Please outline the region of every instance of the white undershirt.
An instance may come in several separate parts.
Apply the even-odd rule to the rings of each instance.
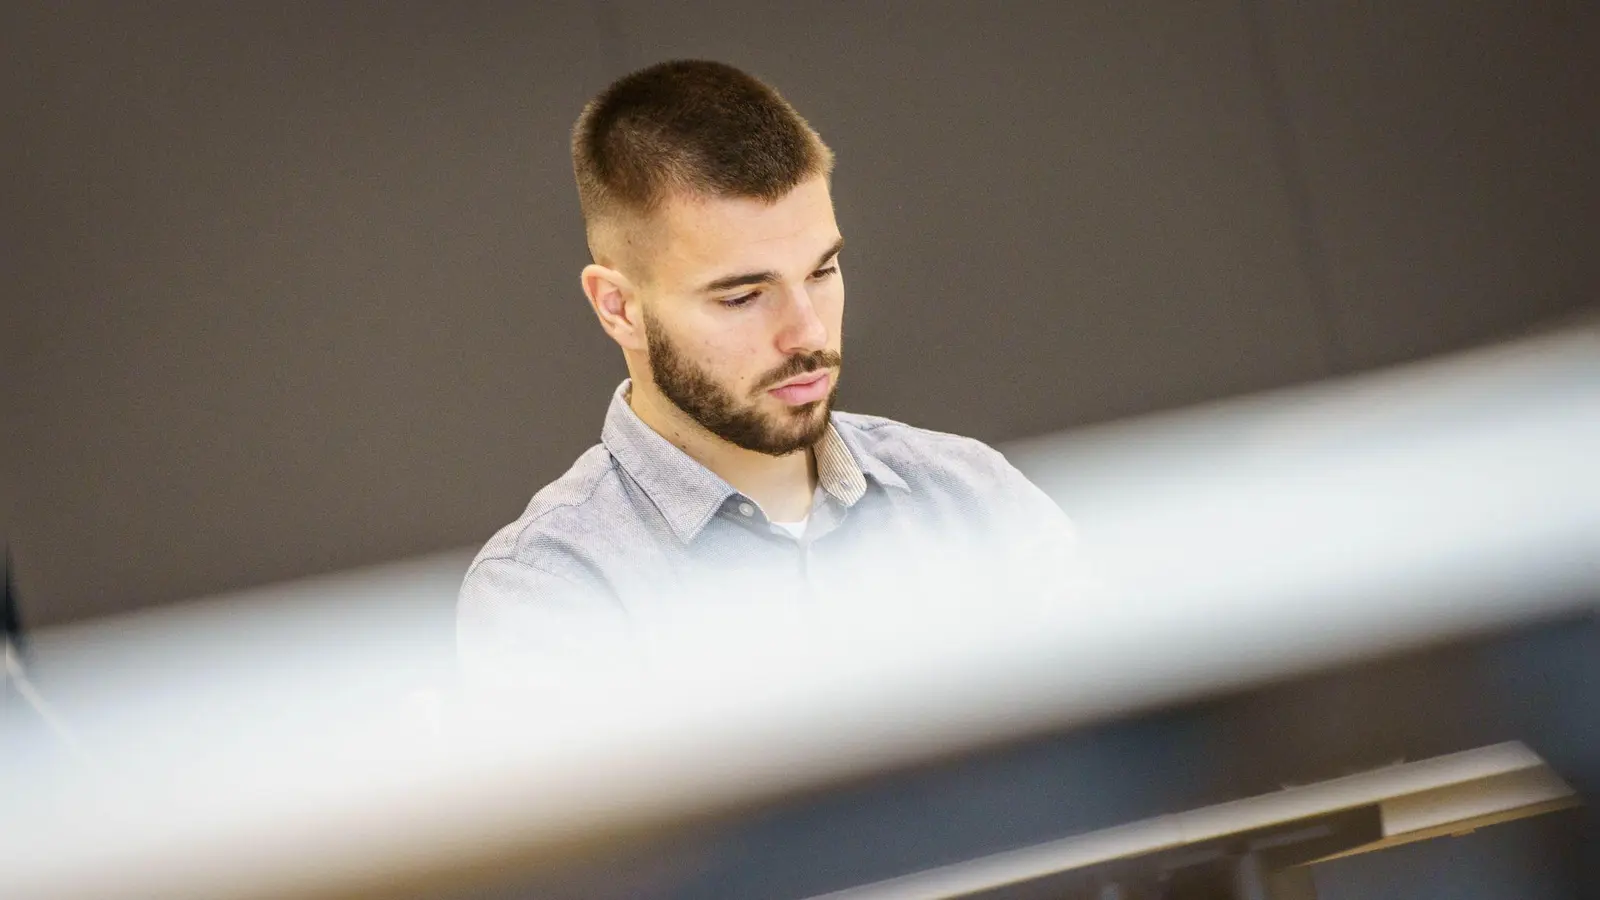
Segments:
[[[771,524],[788,532],[797,540],[801,539],[806,528],[807,523],[809,519],[809,515],[796,522],[779,522],[773,521]]]

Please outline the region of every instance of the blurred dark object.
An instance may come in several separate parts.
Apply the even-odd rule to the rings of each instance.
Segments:
[[[17,593],[15,588],[10,550],[8,545],[0,556],[0,582],[3,582],[3,597],[0,597],[0,639],[6,647],[20,646],[22,642],[22,630]]]
[[[0,713],[8,712],[13,703],[12,698],[15,689],[12,683],[14,667],[20,666],[20,656],[22,645],[22,633],[9,546],[5,546],[0,555],[0,603]]]
[[[0,724],[10,728],[31,709],[23,692],[24,671],[23,667],[24,643],[12,562],[9,545],[5,545],[0,553]],[[19,750],[21,742],[15,747],[8,742],[0,745],[0,759],[11,759]],[[0,737],[8,737],[13,731],[0,731]]]

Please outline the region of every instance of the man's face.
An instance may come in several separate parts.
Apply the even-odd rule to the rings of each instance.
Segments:
[[[651,380],[664,397],[696,423],[722,439],[746,449],[779,456],[810,446],[824,434],[839,378],[843,295],[838,255],[842,245],[825,178],[804,182],[775,204],[746,199],[673,199],[660,211],[643,307]]]

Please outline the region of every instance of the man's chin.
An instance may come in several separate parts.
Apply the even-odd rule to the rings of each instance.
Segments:
[[[780,416],[798,430],[808,428],[820,427],[819,423],[826,419],[831,407],[830,398],[824,398],[804,404],[795,406],[785,406]]]
[[[817,408],[805,413],[800,407],[793,407],[785,417],[787,421],[770,421],[760,452],[776,457],[782,457],[809,448],[821,438],[826,429],[826,419]]]
[[[792,433],[794,437],[794,442],[801,446],[808,447],[821,439],[827,428],[829,406],[826,401],[816,401],[803,409],[797,409],[797,426]]]

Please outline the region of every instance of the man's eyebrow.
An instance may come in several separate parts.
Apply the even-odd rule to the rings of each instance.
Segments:
[[[820,257],[814,269],[820,269],[826,265],[830,260],[841,252],[845,243],[842,237],[835,242],[831,248]]]
[[[780,278],[777,272],[765,271],[726,276],[712,281],[701,287],[701,293],[715,293],[739,287],[777,284]],[[820,269],[842,251],[845,241],[841,238],[824,253],[813,268]]]

